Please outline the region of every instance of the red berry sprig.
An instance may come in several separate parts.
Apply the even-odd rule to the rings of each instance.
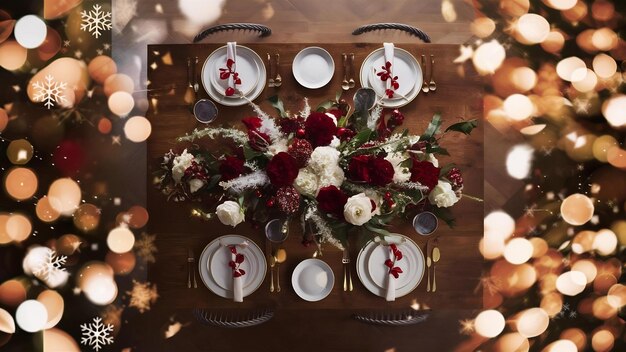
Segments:
[[[239,74],[232,69],[234,62],[235,61],[231,59],[227,59],[227,68],[219,68],[220,74],[220,79],[225,80],[229,79],[230,76],[233,75],[233,81],[235,86],[240,85],[242,81],[239,77]],[[235,87],[228,87],[225,92],[225,96],[232,96],[235,92]]]
[[[242,276],[245,275],[245,271],[239,267],[244,262],[245,258],[244,258],[243,254],[237,253],[237,249],[236,246],[229,246],[229,248],[232,254],[235,254],[235,260],[233,261],[234,260],[229,261],[228,265],[233,271],[233,277],[237,278]]]
[[[392,66],[391,62],[387,61],[384,66],[381,67],[383,71],[377,73],[377,74],[383,82],[390,80],[390,89],[386,89],[385,93],[389,99],[393,98],[395,90],[399,89],[398,76],[392,76],[392,72],[391,67]]]
[[[403,258],[403,254],[402,253],[397,247],[395,244],[390,244],[390,249],[392,252],[394,256],[394,260],[388,259],[383,264],[389,268],[389,274],[393,276],[397,279],[401,273],[403,273],[402,269],[399,267],[395,266],[395,263]]]

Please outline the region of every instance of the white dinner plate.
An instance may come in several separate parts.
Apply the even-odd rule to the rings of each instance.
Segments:
[[[377,280],[380,284],[380,279],[374,279],[370,273],[370,260],[374,262],[372,266],[379,263],[380,259],[377,254],[372,258],[372,254],[379,244],[372,240],[365,245],[358,254],[356,266],[358,276],[360,280],[367,289],[374,294],[381,297],[386,297],[386,289],[384,284],[382,285],[377,284]],[[415,242],[406,236],[402,236],[406,241],[401,244],[403,255],[410,256],[415,259],[415,269],[400,274],[400,278],[403,275],[407,276],[407,282],[402,287],[396,286],[396,297],[401,297],[413,291],[419,284],[423,277],[425,269],[425,260],[422,252]],[[388,271],[383,266],[384,274],[388,276]],[[380,275],[373,271],[374,276]],[[382,279],[387,279],[383,274]],[[397,265],[401,264],[398,261]]]
[[[266,80],[266,70],[263,60],[252,50],[244,46],[237,45],[237,70],[240,71],[240,77],[243,83],[237,88],[246,94],[242,96],[237,95],[226,97],[222,88],[216,88],[212,82],[214,79],[212,75],[219,74],[219,68],[226,66],[226,46],[220,47],[210,54],[205,61],[202,70],[201,78],[203,86],[208,95],[216,102],[225,106],[239,106],[247,104],[249,100],[254,100],[261,94],[265,86]],[[223,84],[228,84],[225,80]],[[244,70],[249,72],[244,73]],[[248,86],[250,83],[252,87]]]
[[[423,75],[421,67],[413,55],[403,49],[394,47],[394,62],[392,68],[394,76],[398,76],[399,87],[396,96],[391,99],[386,98],[385,91],[385,84],[373,71],[380,72],[385,61],[384,56],[384,48],[379,48],[370,53],[363,62],[360,72],[360,79],[362,87],[373,88],[381,100],[382,105],[390,108],[403,106],[411,102],[419,94],[423,81]]]
[[[307,259],[299,263],[294,270],[292,276],[292,286],[297,294],[303,299],[307,301],[318,301],[324,299],[331,292],[334,285],[334,274],[328,264],[318,259],[312,259]]]
[[[373,247],[369,255],[368,266],[368,272],[374,283],[381,288],[386,288],[387,277],[389,274],[389,268],[383,264],[389,257],[389,247],[380,245],[378,245]],[[396,288],[399,289],[409,284],[414,273],[418,272],[417,269],[417,259],[413,250],[404,244],[398,244],[397,247],[403,254],[402,260],[396,261],[395,266],[401,268],[403,272],[396,281]]]
[[[257,54],[250,50],[242,50],[241,54],[237,51],[235,68],[241,80],[241,84],[237,85],[237,89],[245,95],[250,94],[258,84],[260,70],[254,56]],[[225,92],[228,87],[228,79],[221,79],[219,68],[226,68],[226,49],[217,53],[209,64],[214,67],[210,72],[211,83],[214,89],[220,94],[225,95]],[[236,98],[236,96],[231,96],[230,98]]]
[[[292,66],[292,71],[295,78],[302,86],[311,89],[316,89],[325,86],[333,77],[335,68],[333,58],[325,49],[318,47],[307,47],[300,51],[294,58]]]
[[[220,266],[224,268],[231,269],[228,264],[232,259],[232,255],[229,248],[226,246],[222,246],[222,249],[218,248],[211,254],[207,264],[213,280],[221,287],[227,290],[233,291],[233,281],[232,270],[217,270]],[[245,274],[242,276],[244,288],[252,283],[252,278],[256,277],[258,268],[256,264],[257,260],[255,252],[247,247],[244,248],[238,247],[238,253],[244,254],[244,262],[240,264],[240,269],[244,270]],[[234,237],[227,238],[221,242],[226,245],[236,245],[241,243],[241,241],[236,242],[238,239]],[[214,271],[210,269],[214,267]]]
[[[267,266],[263,253],[255,242],[243,236],[235,235],[226,235],[215,239],[205,247],[200,256],[198,261],[200,276],[205,286],[218,296],[231,299],[233,298],[233,293],[232,289],[227,289],[219,285],[215,278],[218,277],[225,277],[229,275],[232,281],[232,269],[226,265],[213,265],[209,266],[209,261],[212,257],[215,251],[225,251],[226,249],[222,246],[220,242],[227,244],[238,244],[248,240],[249,244],[245,252],[249,252],[248,265],[256,267],[256,270],[251,270],[254,274],[245,279],[243,290],[243,296],[245,297],[251,294],[259,288],[264,280],[266,272]]]

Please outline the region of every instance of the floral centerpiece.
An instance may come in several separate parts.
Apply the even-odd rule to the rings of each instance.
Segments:
[[[208,127],[178,138],[178,142],[192,142],[202,138],[221,139],[224,150],[214,153],[199,147],[188,148],[179,153],[171,151],[164,156],[159,183],[160,189],[172,200],[201,200],[205,194],[219,194],[220,203],[214,213],[224,225],[236,226],[247,220],[259,225],[273,218],[299,219],[302,224],[305,244],[327,242],[342,248],[353,229],[362,229],[369,233],[388,234],[386,228],[393,219],[427,208],[447,221],[451,220],[447,210],[461,199],[463,182],[460,170],[452,165],[441,165],[436,156],[448,153],[439,143],[442,135],[448,132],[470,133],[476,125],[476,120],[458,122],[441,132],[441,118],[436,114],[422,135],[413,135],[401,128],[405,118],[399,110],[386,111],[379,105],[371,109],[364,108],[359,101],[355,101],[355,110],[340,98],[323,103],[313,112],[305,98],[303,110],[296,114],[288,113],[279,99],[273,96],[270,100],[279,114],[275,118],[262,111],[258,105],[250,102],[256,116],[243,118],[245,129]]]

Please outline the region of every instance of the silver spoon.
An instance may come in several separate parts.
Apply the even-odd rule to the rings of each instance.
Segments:
[[[343,80],[341,86],[343,90],[347,90],[351,87],[349,87],[349,83],[347,79],[347,74],[348,76],[347,69],[347,57],[345,53],[343,53],[342,56],[342,60],[344,73]]]

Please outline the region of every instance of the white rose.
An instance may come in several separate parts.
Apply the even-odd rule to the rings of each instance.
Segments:
[[[425,153],[421,151],[414,151],[413,153],[417,156],[418,160],[423,161],[427,161],[431,163],[436,167],[439,167],[439,163],[434,154],[431,154]]]
[[[286,139],[279,139],[269,146],[266,153],[270,156],[273,156],[281,152],[285,152],[288,150],[287,141]]]
[[[220,221],[225,225],[229,225],[234,227],[240,223],[244,221],[244,215],[242,210],[240,206],[237,202],[231,201],[225,201],[216,208],[216,213]]]
[[[410,157],[404,153],[394,153],[392,154],[388,154],[385,159],[389,161],[393,165],[394,171],[393,182],[397,183],[401,183],[409,181],[411,174],[408,168],[400,165],[406,160]]]
[[[195,159],[193,155],[187,152],[186,148],[181,155],[174,158],[173,162],[172,171],[172,176],[175,182],[179,184],[184,174],[185,170],[191,165],[193,160]]]
[[[316,196],[319,188],[317,176],[307,167],[300,169],[297,177],[294,182],[294,186],[299,193],[306,195],[312,196]]]
[[[336,148],[340,146],[341,142],[338,137],[334,136],[333,137],[330,144],[328,145],[333,148]]]
[[[360,226],[364,224],[369,221],[372,217],[372,206],[370,198],[365,195],[364,193],[360,193],[349,198],[346,203],[344,207],[344,216],[346,221],[354,225]]]
[[[447,182],[439,180],[437,186],[435,186],[429,195],[429,201],[439,207],[449,207],[455,204],[459,199],[456,195],[452,188],[451,184]]]
[[[327,169],[331,169],[335,167],[338,163],[340,152],[334,148],[326,146],[315,148],[311,155],[309,162],[309,166],[315,171],[320,173]]]
[[[188,182],[191,193],[194,193],[204,186],[205,182],[204,181],[200,179],[195,178],[188,181]]]

